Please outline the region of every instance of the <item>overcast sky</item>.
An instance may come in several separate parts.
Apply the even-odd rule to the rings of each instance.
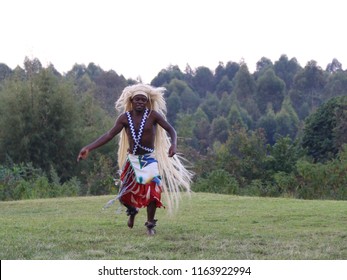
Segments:
[[[172,65],[178,65],[183,72],[187,63],[192,67],[205,66],[213,70],[222,62],[226,64],[229,61],[240,62],[243,58],[252,73],[255,69],[256,63],[264,56],[275,62],[282,54],[286,54],[289,59],[295,56],[302,67],[310,60],[314,60],[324,69],[335,57],[341,62],[344,70],[347,65],[346,12],[343,6],[343,0],[216,0],[47,0],[0,0],[0,63],[4,63],[13,69],[18,65],[22,67],[25,56],[39,59],[45,68],[51,62],[60,73],[68,72],[75,63],[88,65],[91,61],[106,71],[112,69],[126,78],[136,79],[139,75],[145,83],[150,83],[160,70]]]

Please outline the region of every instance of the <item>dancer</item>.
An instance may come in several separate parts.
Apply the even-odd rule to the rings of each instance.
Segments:
[[[162,192],[166,195],[169,212],[178,204],[181,189],[190,193],[190,185],[192,173],[187,170],[182,163],[182,158],[176,154],[177,150],[177,135],[175,129],[166,119],[166,105],[164,97],[165,88],[161,87],[157,88],[143,84],[136,84],[125,88],[116,103],[116,109],[121,113],[112,128],[98,139],[81,149],[77,160],[86,159],[89,152],[105,144],[120,133],[120,138],[118,154],[118,164],[121,171],[121,185],[117,199],[127,208],[128,222],[129,229],[134,226],[135,217],[140,208],[147,207],[147,220],[145,224],[148,235],[154,235],[157,220],[155,218],[156,209],[162,207],[161,196]]]

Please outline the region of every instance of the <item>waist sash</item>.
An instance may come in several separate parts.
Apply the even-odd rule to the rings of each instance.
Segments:
[[[144,184],[151,182],[149,181],[157,181],[158,186],[160,183],[160,176],[158,167],[158,163],[153,152],[149,154],[139,155],[128,154],[128,159],[134,171],[137,183]]]

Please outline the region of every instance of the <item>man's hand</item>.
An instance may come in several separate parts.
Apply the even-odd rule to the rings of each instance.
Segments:
[[[86,148],[82,148],[77,158],[77,162],[78,162],[82,159],[86,159],[89,153],[89,150]]]
[[[176,153],[176,145],[174,144],[172,144],[169,149],[168,157],[169,155],[169,157],[173,157]]]

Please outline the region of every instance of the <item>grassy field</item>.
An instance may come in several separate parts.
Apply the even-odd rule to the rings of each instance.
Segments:
[[[132,259],[140,260],[157,259],[173,260],[177,259],[206,260],[214,259],[219,260],[268,260],[338,260],[347,260],[347,201],[313,201],[277,198],[240,197],[236,196],[200,193],[194,193],[191,198],[183,197],[180,208],[175,215],[169,216],[166,209],[158,209],[157,213],[158,223],[156,236],[150,237],[146,235],[144,224],[145,220],[145,209],[140,211],[133,229],[126,228],[126,213],[116,214],[118,204],[102,211],[102,207],[112,196],[86,197],[0,202],[0,260],[27,259],[52,260],[63,259],[74,260],[121,259],[125,260]]]

